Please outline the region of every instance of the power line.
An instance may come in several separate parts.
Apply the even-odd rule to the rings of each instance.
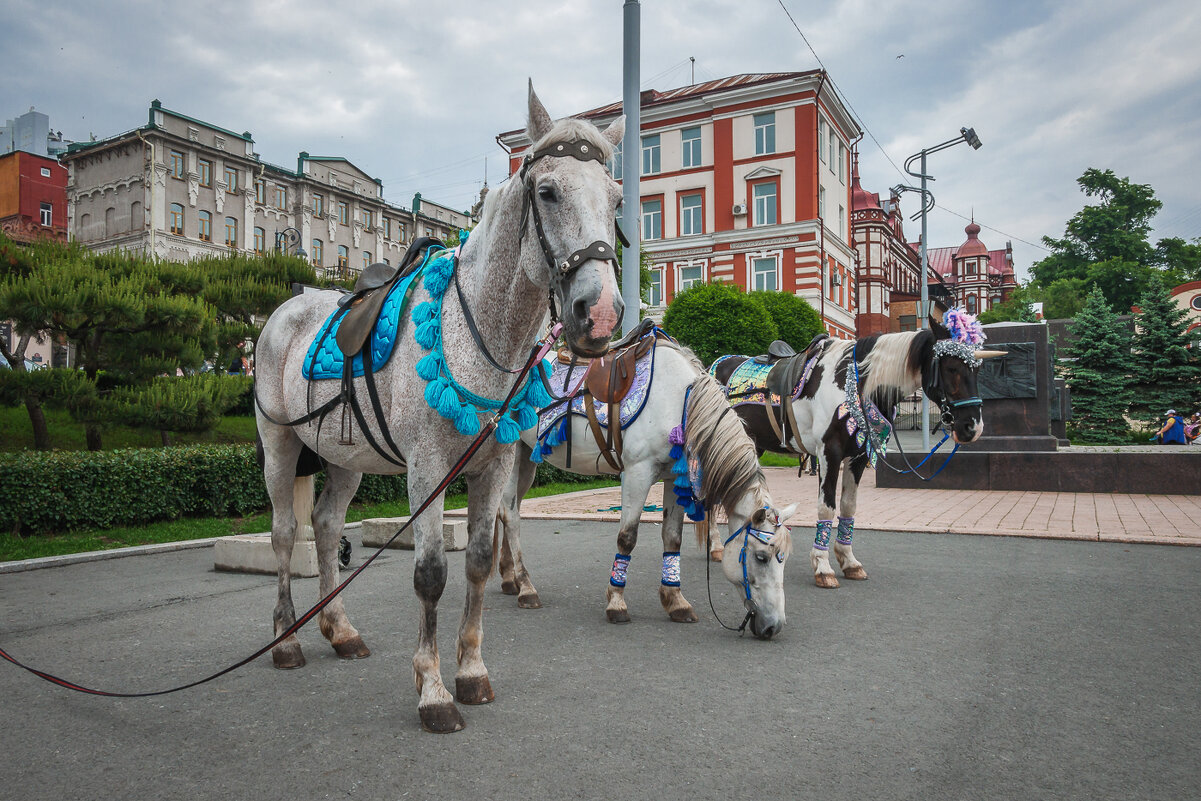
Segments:
[[[996,228],[981,223],[973,218],[970,218],[944,206],[937,206],[936,204],[935,208],[953,215],[961,219],[971,221],[984,228],[999,234],[1003,236],[1043,250],[1049,252],[1051,250],[1042,244],[1034,243]]]

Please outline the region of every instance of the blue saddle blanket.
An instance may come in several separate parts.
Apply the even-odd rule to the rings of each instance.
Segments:
[[[409,291],[414,281],[424,271],[419,268],[395,283],[391,288],[381,308],[380,315],[368,340],[373,373],[379,371],[391,357],[402,326],[402,314]],[[323,324],[309,348],[302,369],[303,376],[308,380],[338,378],[342,376],[344,368],[344,356],[336,342],[336,334],[344,314],[342,309],[338,309]],[[352,357],[353,376],[362,376],[364,372],[362,352]]]

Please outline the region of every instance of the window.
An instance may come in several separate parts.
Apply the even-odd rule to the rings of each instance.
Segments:
[[[198,162],[199,170],[199,182],[201,186],[212,188],[212,162],[201,158]]]
[[[359,213],[359,218],[364,227],[369,230],[372,226],[372,212],[367,209],[361,209]]]
[[[237,170],[231,167],[224,167],[224,180],[226,184],[226,191],[232,193],[237,191],[239,187],[239,175]]]
[[[695,284],[704,282],[704,266],[702,262],[701,264],[687,264],[679,265],[678,271],[679,287],[680,292],[686,290]]]
[[[846,231],[845,224],[845,210],[843,206],[839,204],[838,211],[839,236],[845,236]]]
[[[323,266],[323,241],[319,239],[313,239],[311,243],[312,264],[319,268]]]
[[[828,144],[829,150],[828,159],[829,167],[832,172],[835,171],[836,151],[836,135],[833,129],[831,128],[828,135]]]
[[[622,180],[623,170],[623,157],[622,142],[618,142],[613,149],[613,155],[608,164],[611,176],[614,180],[618,181]]]
[[[348,265],[348,248],[344,245],[338,245],[337,267],[344,270]]]
[[[324,196],[320,194],[314,194],[313,199],[313,212],[316,217],[321,218],[325,217],[325,205]]]
[[[977,297],[974,295],[969,295],[967,298],[967,310],[969,314],[977,314]]]
[[[198,213],[199,223],[199,232],[198,237],[201,241],[212,242],[212,214],[207,211],[201,211]]]
[[[660,266],[650,269],[651,277],[651,281],[648,293],[648,302],[650,307],[661,307],[663,304],[663,270]]]
[[[661,171],[660,156],[661,151],[659,135],[646,136],[642,138],[642,168],[641,175],[647,175],[656,174]]]
[[[253,245],[255,253],[261,254],[265,252],[265,230],[261,227],[256,226],[253,230],[253,236],[254,240]]]
[[[825,187],[819,187],[818,198],[818,217],[824,220],[825,216],[825,198],[826,192]]]
[[[53,225],[53,205],[49,202],[40,202],[40,223],[42,226],[49,227]]]
[[[171,203],[169,211],[169,229],[171,234],[182,236],[184,234],[183,217],[183,206],[178,203]]]
[[[172,177],[179,179],[184,178],[184,153],[177,151],[169,151],[169,157],[170,173]]]
[[[363,251],[363,261],[362,266],[365,270],[372,262],[372,254],[368,251]]]
[[[753,208],[754,214],[753,225],[758,226],[777,224],[777,185],[775,181],[753,184]]]
[[[286,209],[287,203],[287,194],[285,188],[277,185],[273,187],[273,204],[276,209]]]
[[[399,241],[403,243],[406,241],[406,228],[407,226],[403,223],[399,223]]]
[[[680,219],[679,234],[682,236],[695,235],[704,233],[703,224],[703,203],[701,194],[691,194],[680,196]]]
[[[238,221],[233,217],[225,217],[225,243],[229,248],[237,248],[238,226]]]
[[[845,146],[839,141],[838,149],[839,153],[838,172],[839,181],[845,184],[845,178],[846,156],[847,152]]]
[[[750,283],[753,291],[777,291],[779,287],[777,261],[775,256],[751,258],[751,278]]]
[[[255,181],[255,194],[257,203],[264,205],[266,204],[266,193],[265,182],[261,180]]]
[[[347,225],[349,224],[349,205],[344,201],[339,201],[337,206],[338,210],[338,220],[340,224]]]
[[[694,127],[681,130],[682,146],[682,168],[701,167],[701,127]]]
[[[826,140],[826,125],[824,119],[819,118],[818,135],[817,142],[818,146],[817,147],[819,158],[822,162],[826,161],[825,149],[822,145]]]
[[[775,119],[774,112],[768,112],[754,115],[753,119],[755,136],[755,155],[771,154],[776,152],[775,139]]]
[[[43,177],[51,177],[51,170],[45,166],[40,169],[40,175]]]
[[[383,235],[385,240],[390,240],[392,236],[392,219],[384,217],[382,222],[383,228]]]
[[[916,315],[901,315],[899,319],[900,331],[904,332],[917,330]]]
[[[648,241],[662,238],[662,200],[647,200],[642,202],[642,241]]]

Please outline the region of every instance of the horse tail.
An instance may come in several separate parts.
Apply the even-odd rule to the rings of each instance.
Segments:
[[[313,474],[306,476],[299,476],[294,480],[293,495],[293,510],[297,528],[297,540],[309,539],[313,538],[313,524],[312,517],[315,501],[315,479]]]

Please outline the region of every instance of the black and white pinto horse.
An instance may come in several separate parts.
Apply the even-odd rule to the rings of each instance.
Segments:
[[[553,122],[530,86],[528,103],[530,152],[519,174],[487,198],[480,224],[457,254],[427,262],[413,297],[412,319],[402,318],[391,358],[371,375],[365,347],[359,354],[367,371],[349,380],[308,381],[302,371],[310,346],[339,308],[338,292],[305,293],[288,300],[271,315],[257,342],[257,425],[264,450],[264,475],[273,510],[272,543],[278,562],[278,594],[273,623],[278,637],[297,621],[291,597],[289,564],[297,527],[292,503],[297,493],[311,492],[311,479],[297,478],[298,459],[311,450],[324,460],[327,481],[313,511],[322,597],[339,587],[337,551],[346,511],[364,473],[391,474],[406,472],[412,506],[436,495],[433,505],[414,521],[416,547],[413,585],[421,606],[413,668],[422,726],[443,733],[463,728],[463,719],[441,677],[437,637],[437,608],[447,580],[447,560],[443,549],[441,484],[487,419],[498,427],[465,467],[469,496],[466,603],[458,630],[455,699],[468,705],[489,702],[494,696],[481,653],[484,586],[493,567],[492,532],[521,426],[532,425],[528,388],[518,415],[492,415],[515,382],[506,371],[522,365],[550,316],[561,311],[565,340],[573,352],[587,357],[604,353],[623,310],[613,256],[616,209],[622,194],[604,166],[625,127],[622,116],[602,133],[589,123],[570,119]],[[320,628],[339,656],[356,659],[370,654],[338,596],[319,613]],[[337,423],[299,422],[324,408],[332,412],[339,405],[355,409],[353,437],[344,437]],[[294,633],[272,649],[276,667],[297,668],[305,661]],[[355,401],[370,396],[370,408]]]
[[[794,455],[806,452],[817,458],[819,482],[816,533],[810,556],[817,586],[828,588],[840,586],[829,563],[830,537],[834,534],[833,552],[847,580],[865,580],[868,574],[853,552],[852,543],[858,486],[866,468],[883,455],[897,404],[920,388],[942,410],[944,423],[956,443],[974,442],[984,433],[976,378],[981,360],[1003,352],[977,350],[984,337],[975,320],[955,309],[956,322],[966,317],[974,333],[968,337],[955,325],[956,335],[932,318],[930,329],[871,336],[856,340],[817,340],[808,352],[789,357],[776,365],[772,383],[791,395],[791,416],[785,408],[774,426],[768,417],[769,411],[762,403],[745,403],[735,406],[759,449]],[[728,386],[733,372],[751,357],[729,356],[716,360],[710,369],[720,383]],[[840,467],[842,475],[842,496],[836,500]],[[784,441],[775,431],[779,425]]]

